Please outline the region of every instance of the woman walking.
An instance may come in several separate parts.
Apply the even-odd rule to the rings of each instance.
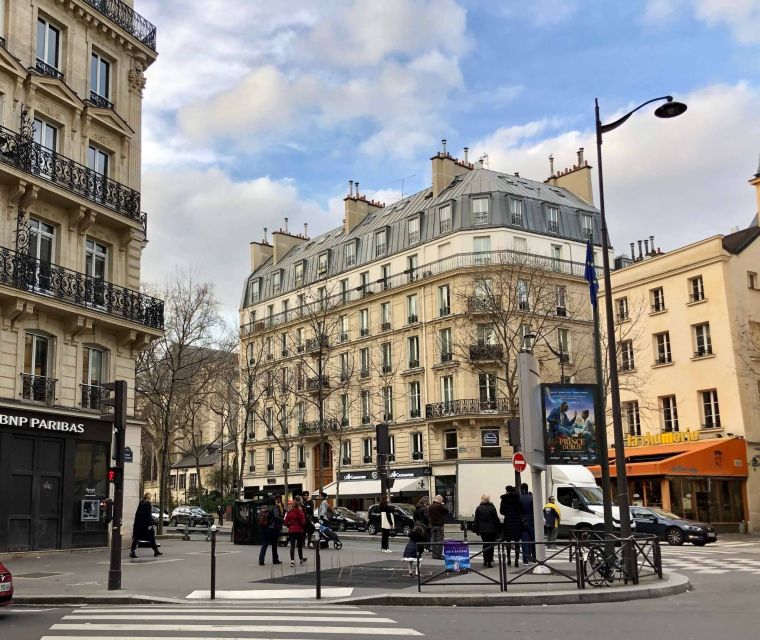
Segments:
[[[511,567],[511,549],[514,545],[515,555],[515,567],[519,566],[520,542],[522,536],[523,526],[523,510],[515,487],[510,485],[506,487],[506,493],[501,496],[500,513],[504,516],[503,529],[503,539],[506,543],[507,563]]]
[[[379,509],[381,532],[381,552],[386,553],[392,553],[389,547],[389,540],[391,532],[394,528],[394,521],[392,511],[388,503],[388,499],[385,494],[381,499],[379,505]]]
[[[424,551],[430,554],[430,530],[431,532],[429,514],[429,500],[427,496],[425,496],[418,501],[415,507],[414,516],[414,526],[418,526],[423,530],[425,546]]]
[[[290,546],[290,551],[291,567],[295,566],[294,552],[297,545],[299,559],[301,564],[306,562],[303,553],[306,523],[306,517],[299,500],[295,500],[291,508],[285,516],[284,523],[287,527]]]
[[[489,495],[482,495],[480,504],[476,509],[474,519],[474,531],[476,535],[480,536],[484,543],[494,542],[497,538],[501,527],[501,523],[495,507],[491,502]],[[483,560],[485,568],[491,568],[493,564],[494,548],[492,544],[483,544]]]

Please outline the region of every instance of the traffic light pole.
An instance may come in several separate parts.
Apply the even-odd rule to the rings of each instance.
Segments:
[[[117,470],[114,485],[113,519],[111,531],[111,549],[110,564],[108,576],[108,590],[121,590],[121,576],[122,528],[124,484],[124,452],[125,444],[127,383],[123,379],[112,383],[108,383],[102,386],[112,391],[112,398],[101,402],[105,405],[114,406],[113,422],[115,450],[111,453]]]

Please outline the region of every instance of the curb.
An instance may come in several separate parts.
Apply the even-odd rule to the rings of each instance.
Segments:
[[[105,604],[112,605],[180,604],[188,602],[183,599],[151,596],[135,594],[129,595],[26,595],[14,596],[11,604],[20,605],[49,605],[60,606]]]

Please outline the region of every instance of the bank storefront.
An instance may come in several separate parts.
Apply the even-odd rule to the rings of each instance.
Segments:
[[[378,471],[374,469],[364,469],[351,471],[339,472],[337,481],[331,483],[324,488],[325,492],[332,498],[337,497],[337,505],[346,507],[358,511],[365,511],[380,499],[381,487]],[[430,495],[430,481],[432,473],[431,467],[409,467],[407,468],[392,468],[389,473],[390,496],[392,501],[413,504],[422,497]]]
[[[43,406],[39,411],[31,408],[0,407],[0,552],[107,546],[107,527],[100,522],[99,500],[108,496],[107,469],[110,463],[111,424],[92,417],[83,417],[75,412],[55,411]]]

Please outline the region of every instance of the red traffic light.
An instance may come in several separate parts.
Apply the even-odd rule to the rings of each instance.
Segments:
[[[120,469],[117,467],[110,467],[107,472],[107,481],[110,483],[116,483],[119,479]]]

